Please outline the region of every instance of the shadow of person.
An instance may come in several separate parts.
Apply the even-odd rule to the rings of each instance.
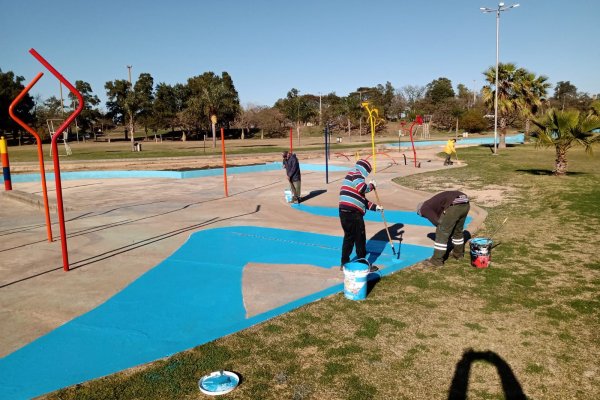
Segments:
[[[322,194],[327,192],[327,190],[313,190],[307,195],[302,197],[302,202],[306,202],[306,201],[318,196]]]
[[[476,361],[484,361],[495,366],[500,378],[505,398],[508,400],[526,400],[527,398],[521,386],[509,365],[499,355],[494,352],[490,351],[479,352],[472,349],[468,349],[456,365],[454,376],[448,394],[448,400],[467,400],[468,387],[471,365]]]

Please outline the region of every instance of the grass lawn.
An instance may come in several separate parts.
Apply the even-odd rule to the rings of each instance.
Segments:
[[[351,302],[339,294],[305,306],[270,321],[163,360],[57,392],[47,399],[202,399],[196,380],[212,370],[229,369],[242,375],[241,386],[221,399],[422,399],[467,398],[488,399],[517,398],[520,390],[531,399],[600,399],[600,265],[598,233],[600,229],[600,157],[589,158],[578,148],[568,153],[570,175],[560,178],[551,175],[555,153],[528,145],[503,149],[494,157],[486,147],[459,149],[460,158],[470,165],[398,179],[398,184],[432,192],[455,187],[484,200],[486,191],[502,192],[500,202],[480,202],[490,214],[478,236],[489,234],[508,216],[508,223],[496,234],[491,267],[480,271],[469,266],[468,260],[450,261],[441,269],[422,268],[419,264],[379,281],[364,302]]]

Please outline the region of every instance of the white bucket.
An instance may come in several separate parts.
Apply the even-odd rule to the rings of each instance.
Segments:
[[[286,202],[291,203],[292,201],[292,194],[291,189],[285,189],[284,192],[284,194]]]
[[[367,293],[367,278],[370,268],[368,264],[357,262],[346,263],[344,267],[344,294],[346,298],[353,300],[365,300]]]

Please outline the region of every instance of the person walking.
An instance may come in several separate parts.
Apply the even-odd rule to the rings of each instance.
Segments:
[[[457,154],[456,151],[455,147],[456,139],[452,138],[454,139],[449,139],[444,149],[444,151],[446,154],[446,158],[444,162],[445,166],[454,164],[451,160],[451,157],[452,153]]]
[[[286,174],[290,185],[290,189],[293,196],[292,201],[297,204],[301,202],[301,174],[299,162],[295,153],[291,153],[287,151],[282,152],[283,160],[283,166],[286,170]]]
[[[449,237],[452,237],[452,251],[450,255],[456,259],[460,259],[464,257],[465,245],[463,229],[470,208],[469,199],[465,193],[458,191],[445,191],[435,195],[417,206],[417,214],[429,220],[436,228],[434,244],[434,252],[432,257],[425,261],[425,265],[438,267],[443,265],[448,248]]]
[[[372,170],[371,164],[367,160],[361,159],[356,162],[354,168],[348,172],[341,186],[339,201],[339,213],[340,221],[344,234],[342,249],[340,270],[342,270],[344,265],[350,261],[350,256],[354,247],[358,259],[366,259],[366,231],[364,221],[364,215],[367,210],[384,211],[382,207],[366,199],[365,194],[376,189],[376,182],[373,180],[367,184],[365,180]],[[378,269],[375,267],[371,267],[373,271]]]

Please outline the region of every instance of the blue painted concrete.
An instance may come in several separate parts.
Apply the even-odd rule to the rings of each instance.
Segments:
[[[384,210],[386,221],[390,226],[396,224],[410,225],[427,226],[434,226],[427,219],[420,216],[415,212],[394,210]],[[330,207],[314,206],[303,204],[291,204],[292,207],[300,211],[309,213],[314,215],[339,218],[339,212],[337,207]],[[383,222],[381,213],[376,211],[367,211],[364,217],[365,221],[378,222]],[[471,222],[472,217],[468,216],[466,222],[466,226]]]
[[[104,179],[127,178],[157,178],[184,179],[214,176],[219,176],[223,175],[223,168],[210,169],[186,171],[154,171],[150,170],[146,171],[137,170],[129,171],[73,171],[61,172],[61,180]],[[250,166],[228,167],[227,174],[231,175],[262,172],[278,170],[282,169],[281,163],[277,162]],[[35,182],[40,181],[40,173],[29,173],[27,174],[12,174],[11,182]],[[325,165],[313,164],[301,164],[302,171],[310,171],[325,172]],[[347,167],[333,166],[329,166],[329,172],[347,171]],[[46,179],[49,181],[54,181],[54,173],[46,173]]]
[[[248,262],[282,264],[282,268],[292,260],[294,264],[312,265],[316,268],[328,268],[339,264],[341,237],[286,230],[247,226],[205,230],[192,234],[187,242],[170,257],[145,274],[100,306],[60,327],[0,360],[0,392],[2,399],[26,399],[168,356],[251,326],[328,295],[341,292],[344,285],[339,284],[246,320],[241,288],[243,268]],[[393,255],[388,242],[368,241],[369,260],[384,268],[376,274],[384,276],[430,257],[433,249],[403,243],[400,248],[400,260]]]
[[[490,138],[459,138],[456,145],[464,145],[466,144],[471,145],[494,144],[494,137]],[[442,146],[446,144],[448,140],[436,141],[414,141],[415,147],[425,147]],[[513,144],[524,143],[524,134],[518,134],[511,136],[506,136],[506,144]],[[401,140],[400,147],[403,148],[412,148],[412,143],[411,145],[410,139],[405,137]],[[398,143],[391,143],[386,145],[388,147],[393,147],[398,148]]]

